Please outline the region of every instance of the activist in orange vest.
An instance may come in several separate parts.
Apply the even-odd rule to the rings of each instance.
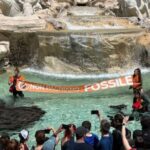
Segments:
[[[138,68],[134,70],[134,73],[132,77],[133,84],[134,85],[130,86],[130,90],[132,87],[133,91],[134,94],[138,92],[142,92],[143,91],[142,86],[142,81],[141,70]]]
[[[24,80],[24,77],[20,75],[20,72],[18,68],[16,67],[14,70],[14,76],[12,76],[9,78],[9,82],[8,83],[10,86],[9,90],[12,94],[13,93],[14,98],[18,97],[16,96],[19,95],[20,97],[24,97],[24,95],[22,91],[17,91],[16,88],[17,80]]]

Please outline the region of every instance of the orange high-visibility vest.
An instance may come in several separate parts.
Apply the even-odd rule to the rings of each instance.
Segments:
[[[9,79],[9,83],[14,83],[15,77],[16,76],[10,76]],[[15,79],[20,80],[24,80],[24,77],[20,75],[21,76],[19,76]]]
[[[133,83],[133,88],[137,89],[141,88],[141,81],[138,75],[136,75],[132,77]]]

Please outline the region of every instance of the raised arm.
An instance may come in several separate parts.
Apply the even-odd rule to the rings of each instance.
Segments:
[[[122,139],[125,150],[131,150],[132,148],[129,144],[129,143],[126,137],[126,130],[125,125],[127,124],[129,117],[124,117],[123,121],[122,130]]]

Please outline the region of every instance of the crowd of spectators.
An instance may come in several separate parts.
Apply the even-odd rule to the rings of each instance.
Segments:
[[[61,150],[150,150],[150,115],[146,115],[146,114],[141,117],[141,122],[142,130],[135,130],[132,134],[131,131],[127,128],[128,120],[129,122],[129,117],[122,115],[124,114],[119,113],[115,115],[111,121],[110,121],[106,119],[101,119],[99,112],[98,111],[97,115],[100,121],[100,133],[101,137],[99,139],[99,136],[94,133],[91,132],[91,126],[92,126],[90,121],[83,121],[81,125],[82,126],[77,127],[73,124],[69,124],[67,125],[63,124],[56,130],[52,128],[48,128],[36,131],[35,135],[35,139],[36,143],[32,146],[31,150],[54,150],[56,146],[59,143],[61,143]],[[20,142],[15,139],[10,139],[9,135],[6,133],[2,133],[0,137],[0,150],[29,150],[29,145],[28,147],[27,141],[30,140],[29,137],[29,133],[27,130],[23,129],[23,130],[19,132],[18,137],[19,135]],[[60,138],[60,133],[63,132],[63,137]],[[113,130],[110,130],[111,126]],[[132,135],[133,133],[133,137],[132,139]]]

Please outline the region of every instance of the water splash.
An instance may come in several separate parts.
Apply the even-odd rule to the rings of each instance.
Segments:
[[[28,68],[21,70],[24,72],[30,73],[28,72],[33,73],[34,73],[46,76],[58,78],[74,79],[99,79],[114,78],[127,75],[132,75],[133,73],[134,68],[132,69],[130,69],[121,73],[112,73],[108,74],[110,73],[98,74],[72,74],[58,73],[54,73],[42,70],[38,70],[33,68]],[[150,68],[143,68],[141,69],[142,73],[146,73],[150,72]]]
[[[68,29],[71,30],[87,30],[102,29],[125,29],[125,27],[123,26],[118,25],[114,26],[109,25],[105,24],[107,25],[97,26],[84,26],[76,25],[66,21],[65,23],[66,23]]]

